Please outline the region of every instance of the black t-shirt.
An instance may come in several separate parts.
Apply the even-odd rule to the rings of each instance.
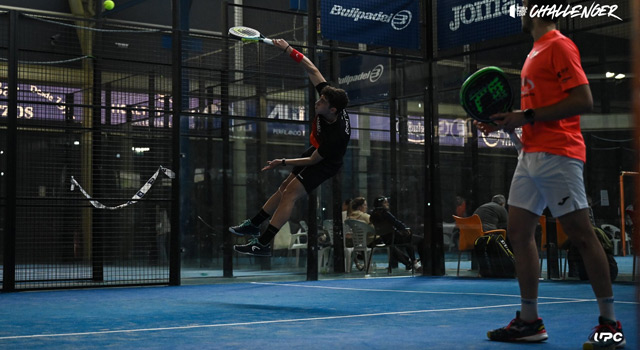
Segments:
[[[508,213],[504,207],[494,202],[490,202],[484,204],[477,208],[474,214],[478,214],[482,222],[484,231],[499,229],[506,229],[507,227]]]
[[[403,231],[408,229],[406,225],[399,220],[392,214],[387,210],[383,208],[375,208],[370,216],[370,222],[375,226],[377,234],[384,235],[389,234],[395,231]]]
[[[313,119],[312,134],[310,138],[313,146],[317,149],[319,154],[323,157],[323,161],[338,167],[342,166],[342,160],[346,152],[351,133],[351,129],[349,116],[345,109],[338,114],[336,121],[330,124],[326,122],[323,118],[317,115]],[[316,86],[316,89],[320,95],[323,88],[330,84],[323,82]]]

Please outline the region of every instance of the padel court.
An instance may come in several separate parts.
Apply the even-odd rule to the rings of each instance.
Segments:
[[[575,265],[552,217],[539,222],[541,269],[539,310],[550,336],[544,344],[490,343],[486,331],[507,325],[522,303],[516,279],[479,278],[473,257],[453,216],[467,218],[498,194],[508,195],[518,159],[518,135],[500,130],[484,135],[472,122],[481,113],[522,109],[523,62],[532,48],[532,37],[523,35],[518,1],[445,0],[305,0],[301,1],[209,0],[31,0],[0,3],[0,349],[347,349],[579,349],[597,322],[598,308],[591,286],[570,273]],[[616,315],[625,330],[627,349],[638,349],[637,257],[640,186],[638,151],[640,104],[630,96],[640,97],[640,46],[631,35],[640,31],[640,0],[616,1],[616,17],[561,18],[558,29],[576,45],[593,94],[593,109],[579,121],[588,159],[583,175],[594,225],[606,232],[620,273],[614,285]],[[348,94],[349,142],[341,157],[339,173],[300,199],[272,242],[271,257],[242,256],[233,248],[250,238],[233,236],[228,228],[253,217],[287,177],[314,134],[317,97],[309,71],[298,65],[305,56],[328,81]],[[354,210],[370,212],[378,198],[384,198],[392,214],[422,239],[420,270],[407,268],[390,256],[393,246],[377,249],[368,276],[354,260],[368,251],[357,252],[353,234],[342,225]],[[499,73],[500,85],[488,78],[478,87],[470,77],[488,67]],[[490,97],[509,102],[498,110],[468,108]],[[261,171],[273,159],[282,159],[282,167]],[[352,207],[356,197],[366,200],[361,209]],[[295,52],[278,45],[283,38]],[[241,27],[252,31],[229,31]]]
[[[530,349],[578,349],[594,325],[597,306],[589,285],[584,283],[543,282],[540,286],[539,310],[549,333],[547,344],[514,344],[490,342],[486,337],[487,330],[503,326],[513,318],[520,302],[516,280],[437,277],[400,277],[299,282],[262,282],[172,287],[120,288],[94,290],[42,291],[0,295],[0,349],[141,349],[164,348],[199,349]],[[637,325],[638,304],[635,300],[635,286],[631,284],[615,284],[616,312],[626,331],[627,349],[636,349],[638,344]]]

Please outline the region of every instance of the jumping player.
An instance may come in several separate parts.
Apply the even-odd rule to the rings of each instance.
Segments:
[[[310,141],[311,145],[299,158],[291,159],[276,159],[269,161],[262,171],[268,170],[280,166],[292,165],[294,167],[289,175],[253,218],[245,221],[240,225],[228,228],[230,232],[242,236],[254,236],[246,245],[234,245],[234,250],[240,253],[261,256],[271,256],[270,242],[290,217],[296,201],[313,190],[326,180],[336,175],[343,163],[343,158],[350,138],[351,130],[349,117],[345,109],[348,103],[348,97],[344,90],[330,86],[315,65],[305,56],[293,48],[284,39],[273,39],[274,46],[284,50],[296,62],[302,65],[321,97],[315,102],[315,116],[313,120]],[[269,224],[264,234],[260,235],[259,225],[271,217]]]

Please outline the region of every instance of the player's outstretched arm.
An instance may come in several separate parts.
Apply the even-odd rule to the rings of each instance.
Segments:
[[[309,157],[288,159],[283,158],[281,159],[275,159],[267,162],[267,165],[260,169],[263,171],[272,169],[281,166],[291,165],[294,166],[307,166],[315,164],[321,161],[323,158],[316,149]]]
[[[305,56],[301,53],[296,50],[289,45],[286,40],[282,39],[273,39],[274,46],[284,51],[291,56],[292,59],[300,63],[308,74],[311,81],[314,86],[326,81],[326,80],[322,75],[315,65]]]

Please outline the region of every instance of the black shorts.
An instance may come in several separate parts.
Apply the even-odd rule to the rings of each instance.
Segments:
[[[323,160],[318,163],[308,166],[297,166],[293,168],[292,172],[303,185],[307,193],[311,193],[316,188],[322,184],[325,180],[329,179],[337,174],[340,168]],[[307,149],[300,157],[309,157],[316,149],[312,146]]]

